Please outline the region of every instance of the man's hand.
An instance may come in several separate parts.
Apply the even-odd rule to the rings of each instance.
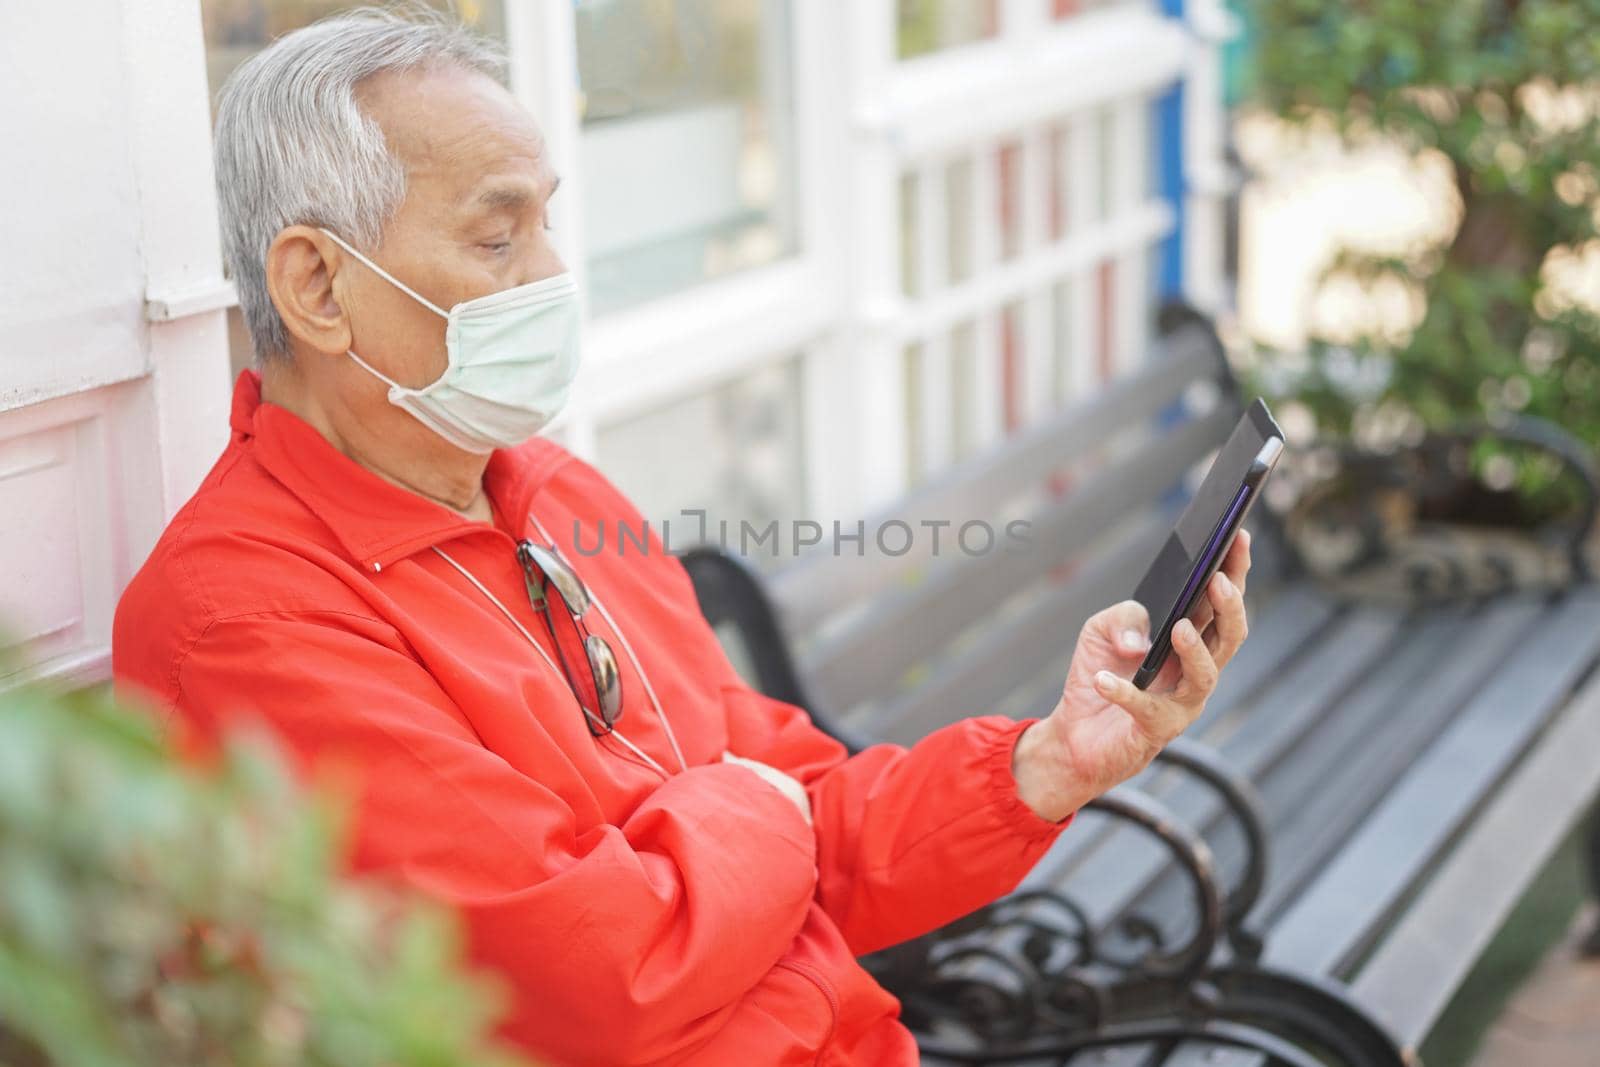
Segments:
[[[791,776],[769,765],[725,751],[722,757],[723,762],[736,764],[752,771],[794,803],[808,824],[812,824],[813,819],[809,797],[803,785]]]
[[[1198,717],[1216,684],[1220,669],[1232,658],[1246,637],[1247,623],[1242,597],[1250,564],[1249,533],[1240,531],[1193,621],[1183,619],[1173,629],[1173,653],[1148,689],[1140,692],[1130,680],[1149,648],[1149,621],[1145,607],[1130,599],[1103,610],[1084,623],[1060,700],[1050,717],[1030,727],[1019,739],[1012,759],[1020,796],[1040,817],[1057,822],[1093,798],[1141,771],[1167,743],[1180,734]]]

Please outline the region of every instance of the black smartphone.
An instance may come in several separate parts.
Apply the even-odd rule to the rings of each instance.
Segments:
[[[1181,619],[1191,616],[1283,450],[1284,438],[1265,403],[1258,399],[1247,410],[1223,446],[1172,532],[1136,589],[1134,596],[1148,611],[1153,627],[1151,648],[1132,681],[1143,690],[1154,680],[1171,652],[1172,629]]]

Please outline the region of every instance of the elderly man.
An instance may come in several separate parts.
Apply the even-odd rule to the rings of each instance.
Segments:
[[[177,515],[119,605],[114,636],[116,676],[146,692],[194,744],[206,745],[239,720],[265,719],[307,769],[334,765],[356,782],[355,869],[392,874],[462,910],[475,959],[505,975],[514,993],[505,1035],[544,1059],[565,1064],[914,1064],[918,1054],[891,998],[854,957],[931,930],[1011,890],[1086,801],[1136,772],[1194,719],[1246,632],[1241,593],[1249,563],[1243,538],[1208,591],[1215,618],[1204,634],[1180,623],[1176,658],[1148,693],[1126,680],[1146,649],[1146,614],[1130,601],[1098,613],[1079,636],[1060,702],[1043,721],[972,717],[905,749],[883,744],[849,758],[798,709],[760,696],[740,680],[701,617],[683,569],[663,551],[578,555],[570,544],[580,531],[640,518],[594,469],[536,434],[560,408],[577,368],[577,293],[547,235],[547,208],[558,184],[536,126],[495,79],[497,58],[483,43],[445,22],[364,10],[287,35],[239,69],[224,92],[215,132],[226,251],[259,360],[235,385],[229,445],[194,497]]]

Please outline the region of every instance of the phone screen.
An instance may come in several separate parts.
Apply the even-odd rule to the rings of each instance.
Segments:
[[[1265,405],[1259,399],[1251,405],[1228,438],[1133,595],[1148,610],[1152,631],[1151,651],[1133,679],[1136,686],[1144,689],[1159,671],[1170,652],[1170,628],[1193,611],[1203,593],[1204,584],[1211,578],[1282,450],[1283,438]]]

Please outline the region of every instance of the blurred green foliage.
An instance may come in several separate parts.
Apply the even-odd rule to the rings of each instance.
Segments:
[[[0,1062],[10,1067],[128,1067],[135,1064],[246,1067],[321,1065],[344,1067],[512,1067],[517,1061],[493,1049],[485,1034],[497,997],[459,974],[460,945],[452,917],[386,889],[343,883],[337,875],[338,822],[332,804],[304,797],[266,741],[232,745],[215,766],[204,769],[175,762],[150,722],[93,693],[62,697],[24,690],[0,694]]]
[[[1369,284],[1384,278],[1400,281],[1424,300],[1424,317],[1410,337],[1316,338],[1294,392],[1309,405],[1322,430],[1348,434],[1376,411],[1395,416],[1387,422],[1438,429],[1514,411],[1551,419],[1592,444],[1600,441],[1600,317],[1552,284],[1550,265],[1600,252],[1600,0],[1250,0],[1258,46],[1254,97],[1292,124],[1334,130],[1349,146],[1380,141],[1447,163],[1461,207],[1459,228],[1444,241],[1382,258],[1347,249],[1325,274]],[[1348,387],[1350,365],[1374,365],[1381,386],[1366,395]],[[1521,486],[1533,497],[1547,490],[1536,470],[1519,465]]]

